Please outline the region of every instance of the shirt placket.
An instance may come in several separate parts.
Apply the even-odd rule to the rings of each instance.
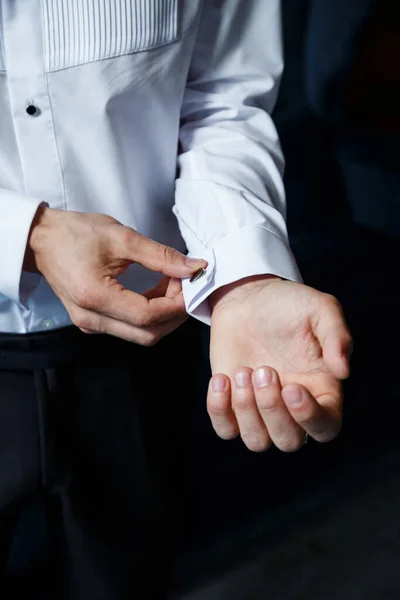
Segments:
[[[51,208],[65,209],[63,182],[53,123],[47,76],[45,70],[45,61],[43,41],[42,6],[41,0],[1,0],[2,7],[4,62],[6,71],[10,106],[19,153],[23,180],[21,187],[27,195],[36,197],[48,203]]]

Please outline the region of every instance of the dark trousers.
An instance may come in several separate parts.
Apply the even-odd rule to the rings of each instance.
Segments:
[[[180,487],[184,480],[185,435],[187,431],[197,355],[198,325],[191,321],[152,348],[143,348],[107,336],[85,335],[75,328],[30,335],[0,335],[0,598],[4,600],[29,592],[29,598],[88,600],[150,599],[163,598],[167,584],[169,563],[179,531]],[[43,516],[39,533],[37,519],[33,517],[32,536],[22,525],[27,514],[36,515],[35,510]]]

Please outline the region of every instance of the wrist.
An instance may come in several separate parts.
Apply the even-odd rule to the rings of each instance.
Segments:
[[[52,222],[55,215],[58,211],[51,209],[44,205],[39,206],[31,225],[30,231],[28,237],[23,266],[24,271],[39,273],[36,259],[38,254],[43,246],[45,234]]]
[[[252,291],[261,284],[264,285],[270,282],[279,281],[283,280],[279,277],[271,274],[265,274],[261,275],[257,275],[248,277],[234,282],[217,289],[210,295],[209,300],[211,311],[215,309],[230,300],[234,300],[241,301]]]

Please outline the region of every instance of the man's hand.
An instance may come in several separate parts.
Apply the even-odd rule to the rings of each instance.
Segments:
[[[213,377],[210,383],[208,395],[208,409],[214,429],[222,439],[231,439],[240,435],[248,448],[254,451],[262,451],[274,444],[283,451],[289,452],[297,450],[302,446],[308,434],[320,443],[330,441],[340,432],[342,418],[342,391],[341,380],[348,377],[352,341],[339,304],[335,298],[304,285],[265,276],[250,278],[216,291],[211,298],[212,315],[210,355]]]
[[[40,208],[31,229],[24,266],[25,270],[37,270],[43,275],[66,308],[73,323],[86,333],[105,333],[143,345],[152,345],[179,326],[187,318],[181,288],[181,278],[189,276],[206,265],[205,261],[189,259],[175,250],[147,238],[106,215],[58,211],[47,208]],[[133,263],[138,263],[165,276],[155,288],[142,295],[126,290],[116,279]]]

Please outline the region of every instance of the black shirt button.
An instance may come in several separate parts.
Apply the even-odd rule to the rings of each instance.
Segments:
[[[26,107],[26,111],[28,115],[33,116],[38,115],[39,113],[39,109],[35,106],[31,104]]]

